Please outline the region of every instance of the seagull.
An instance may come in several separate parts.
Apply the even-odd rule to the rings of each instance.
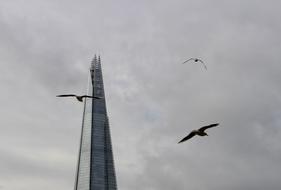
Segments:
[[[212,124],[205,126],[204,126],[196,130],[191,131],[189,134],[190,135],[188,135],[178,142],[179,143],[181,143],[187,140],[188,140],[196,135],[203,136],[208,136],[208,135],[205,131],[206,129],[218,126],[220,124],[218,123],[214,123],[216,124]]]
[[[195,58],[191,58],[183,62],[183,65],[185,63],[193,60],[195,62],[201,62],[206,70],[207,70],[207,66],[205,64],[201,59]]]
[[[62,95],[58,95],[55,97],[76,97],[78,101],[83,102],[83,98],[88,98],[101,99],[101,97],[92,96],[86,95],[79,96],[74,94],[66,94]]]

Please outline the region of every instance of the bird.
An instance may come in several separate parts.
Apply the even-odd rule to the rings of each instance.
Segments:
[[[64,94],[62,95],[58,95],[55,97],[76,97],[78,101],[83,102],[83,98],[88,98],[101,99],[101,97],[91,96],[87,95],[83,95],[79,96],[74,94]]]
[[[207,71],[207,66],[205,64],[201,59],[195,58],[191,58],[183,62],[183,64],[192,60],[195,62],[199,62],[203,64],[204,67]]]
[[[205,126],[204,126],[198,129],[191,131],[188,135],[178,142],[179,143],[181,143],[190,139],[196,135],[203,136],[208,136],[208,135],[205,131],[206,129],[218,126],[220,124],[218,123],[214,123],[216,124],[212,124]]]

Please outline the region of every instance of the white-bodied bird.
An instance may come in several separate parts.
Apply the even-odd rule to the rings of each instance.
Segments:
[[[181,143],[190,139],[196,135],[201,136],[208,136],[208,135],[205,131],[206,129],[218,126],[219,124],[220,123],[216,123],[214,124],[208,125],[200,128],[196,130],[191,131],[188,135],[178,142],[179,143]]]

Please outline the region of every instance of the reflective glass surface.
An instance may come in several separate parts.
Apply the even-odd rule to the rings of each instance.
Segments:
[[[104,98],[100,99],[86,99],[84,107],[83,121],[82,125],[81,140],[78,163],[77,170],[77,177],[75,185],[75,190],[115,190],[117,189],[113,155],[112,150],[110,132],[108,119],[106,109],[106,103]],[[89,95],[92,95],[100,97],[104,97],[104,91],[101,67],[100,64],[100,60],[94,59],[92,63],[91,72],[91,78],[90,82]]]

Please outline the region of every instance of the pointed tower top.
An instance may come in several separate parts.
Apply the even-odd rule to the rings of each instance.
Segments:
[[[96,53],[91,63],[91,67],[90,70],[94,70],[94,69],[96,66],[98,61],[97,58]]]
[[[91,63],[91,68],[90,69],[91,71],[95,69],[101,69],[101,59],[100,54],[98,57],[95,53],[95,55]]]

